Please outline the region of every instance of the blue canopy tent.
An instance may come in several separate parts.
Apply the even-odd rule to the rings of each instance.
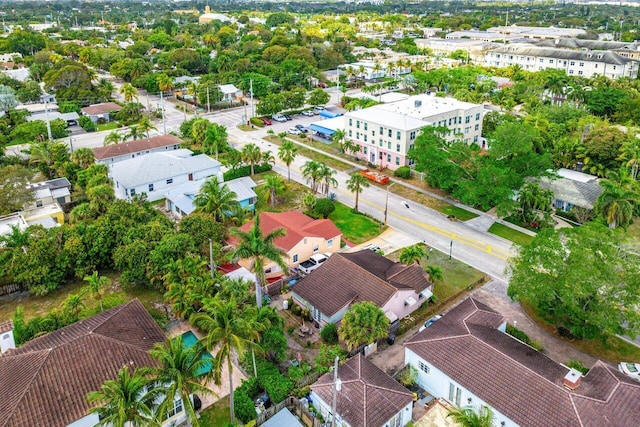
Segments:
[[[336,130],[330,129],[316,124],[312,124],[307,127],[318,134],[323,134],[329,137],[334,134]]]
[[[328,118],[329,119],[341,116],[344,114],[340,113],[336,113],[325,110],[324,110],[320,112],[320,116],[324,118]]]

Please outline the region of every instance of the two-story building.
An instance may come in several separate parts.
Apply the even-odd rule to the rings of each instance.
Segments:
[[[64,205],[71,202],[71,184],[66,177],[28,184],[26,189],[34,193],[33,201],[29,205],[23,206],[25,210],[33,209],[57,203],[59,205]]]
[[[95,163],[110,165],[124,160],[128,160],[146,154],[161,152],[166,152],[179,149],[182,140],[172,135],[160,135],[148,138],[144,138],[123,143],[94,148],[93,151]]]
[[[359,149],[355,156],[380,167],[394,170],[401,166],[413,165],[407,156],[422,128],[428,126],[443,126],[449,129],[448,140],[462,140],[467,143],[480,143],[482,128],[483,106],[456,100],[452,98],[443,98],[423,94],[396,101],[346,113],[345,118],[345,132],[347,137],[358,145]]]
[[[204,154],[193,156],[191,151],[186,149],[180,149],[171,151],[151,153],[112,164],[110,174],[113,184],[116,198],[129,200],[138,195],[146,195],[147,200],[152,201],[164,198],[166,193],[172,189],[188,181],[197,181],[216,175],[222,182],[221,163]]]

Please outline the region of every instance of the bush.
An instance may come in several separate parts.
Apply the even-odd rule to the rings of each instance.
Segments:
[[[519,340],[539,351],[543,350],[541,344],[530,339],[526,333],[518,329],[514,326],[508,323],[506,329],[507,334],[508,334]]]
[[[322,218],[327,219],[335,209],[335,205],[331,200],[326,198],[318,199],[314,208],[314,213]]]
[[[408,365],[399,372],[396,379],[399,382],[406,387],[414,385],[417,381],[418,373],[417,369],[410,365]]]
[[[252,117],[250,120],[250,122],[251,124],[261,128],[264,127],[264,123],[258,118],[256,117]]]
[[[249,396],[246,391],[240,387],[235,390],[234,397],[234,409],[235,417],[240,420],[244,423],[248,423],[249,421],[254,420],[257,416],[254,403],[250,396]]]
[[[394,176],[401,178],[407,179],[411,178],[411,169],[407,166],[402,166],[400,167],[394,171]]]
[[[260,358],[256,358],[257,369],[258,373],[258,381],[262,389],[263,389],[269,394],[271,401],[275,404],[280,402],[288,397],[294,386],[293,382],[280,373],[277,367],[264,359]]]
[[[567,363],[567,367],[574,369],[580,372],[584,375],[588,374],[589,369],[584,366],[583,363],[578,360],[571,360]]]
[[[333,323],[328,323],[322,328],[320,332],[320,336],[323,341],[329,344],[334,344],[338,342],[338,335],[337,326]]]
[[[238,178],[252,175],[251,174],[251,167],[247,165],[239,167],[235,169],[231,169],[223,173],[223,177],[225,182]],[[254,166],[254,173],[260,173],[272,170],[272,164],[261,164]]]
[[[83,129],[88,132],[94,132],[97,130],[97,126],[89,117],[85,116],[80,116],[78,122],[80,126]]]

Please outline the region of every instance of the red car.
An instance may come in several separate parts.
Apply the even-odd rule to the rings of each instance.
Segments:
[[[317,85],[317,87],[322,88],[328,88],[328,85],[327,84],[323,82],[319,82]]]
[[[266,118],[260,118],[260,119],[264,124],[268,126],[272,125],[272,121]]]

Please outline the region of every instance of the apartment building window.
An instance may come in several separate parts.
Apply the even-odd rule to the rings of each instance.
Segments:
[[[396,144],[396,151],[399,152],[400,152],[400,144]]]
[[[617,66],[615,65],[613,65],[613,70],[616,70]]]
[[[473,140],[476,144],[478,141],[478,136],[476,136],[478,135],[474,136],[474,140]]]
[[[540,63],[543,63],[544,61],[543,57],[542,59],[541,57],[539,60]]]
[[[459,116],[458,119],[458,124],[462,124],[462,116]]]
[[[352,126],[353,122],[352,124],[352,118],[349,118],[349,126]]]
[[[365,133],[363,136],[365,142],[367,142],[367,136]]]
[[[153,192],[154,190],[154,184],[152,183],[148,185],[148,188],[149,192]]]
[[[375,136],[375,130],[372,130],[372,136]]]
[[[366,156],[367,152],[367,147],[363,147],[363,152]]]
[[[549,61],[550,64],[553,64],[554,62],[553,58],[552,60],[551,58]]]
[[[596,70],[598,68],[598,64],[595,64],[594,67]]]
[[[350,138],[351,136],[352,138],[352,130],[349,130],[348,134]]]
[[[356,132],[356,139],[360,139],[360,133],[358,132]]]
[[[471,123],[470,122],[471,116],[466,116],[465,119],[465,124]]]
[[[379,139],[379,146],[382,147],[383,145],[383,140],[381,139]]]
[[[391,150],[391,143],[389,140],[387,143],[387,149]]]
[[[396,139],[399,140],[401,139],[401,132],[399,131],[397,131],[396,135]]]
[[[410,134],[410,140],[414,140],[416,137],[416,131],[412,131]]]
[[[575,66],[575,61],[570,61],[569,65],[571,66]]]
[[[465,127],[464,133],[467,134],[469,133],[470,129],[470,127]]]
[[[580,62],[579,65],[579,67],[584,67],[585,63],[584,65],[584,62]]]
[[[294,254],[292,258],[292,262],[295,263],[299,262],[298,261],[298,254]]]
[[[479,124],[476,124],[474,128],[475,131],[478,131],[479,129]]]
[[[569,70],[569,74],[572,75],[574,74],[574,70]]]
[[[583,75],[583,71],[581,70],[579,70],[578,73],[578,75]]]
[[[409,146],[409,150],[415,149],[414,148],[414,144],[412,144]]]
[[[391,162],[391,155],[389,154],[387,154],[387,162]]]
[[[395,163],[396,165],[400,165],[400,159],[397,155],[395,158]]]
[[[476,121],[480,120],[481,114],[482,113],[477,113],[475,117],[476,117]]]
[[[392,136],[392,130],[390,129],[388,129],[388,137],[391,138]]]
[[[368,130],[368,124],[367,122],[363,122],[364,129],[365,131]]]
[[[130,192],[130,196],[135,196],[136,192],[135,189],[131,189]]]
[[[452,118],[449,118],[448,121],[448,126],[451,126],[452,122]]]
[[[359,130],[360,126],[360,121],[358,121],[360,120],[356,121],[356,128],[358,128]]]
[[[383,135],[384,133],[384,129],[381,125],[379,131],[380,135]]]

